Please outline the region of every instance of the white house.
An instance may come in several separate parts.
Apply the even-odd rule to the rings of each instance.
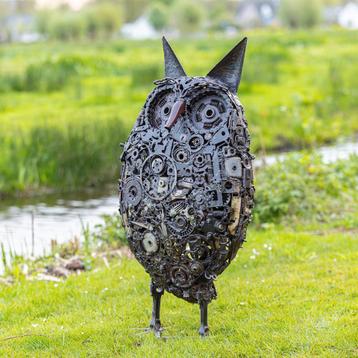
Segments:
[[[350,29],[358,29],[358,3],[355,1],[351,1],[346,4],[339,13],[338,16],[337,21],[339,25],[345,28]]]
[[[121,31],[120,31],[123,36],[130,39],[147,39],[156,38],[159,36],[157,32],[151,24],[146,16],[142,16],[138,18],[138,19],[131,23],[127,23],[122,26]]]
[[[237,8],[236,15],[236,20],[239,27],[244,28],[250,28],[264,26],[268,26],[274,24],[277,20],[277,15],[279,4],[279,0],[245,0],[240,2]]]

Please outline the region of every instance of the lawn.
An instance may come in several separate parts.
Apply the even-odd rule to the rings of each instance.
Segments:
[[[316,156],[302,154],[289,157],[286,161],[259,170],[256,175],[256,205],[254,221],[249,228],[247,241],[227,270],[217,280],[218,298],[209,305],[210,336],[204,339],[200,338],[197,331],[199,326],[199,308],[176,298],[167,293],[163,296],[162,320],[165,330],[160,340],[143,330],[148,324],[151,312],[151,298],[149,292],[149,277],[135,260],[108,255],[109,265],[99,255],[95,260],[90,252],[103,246],[103,252],[124,243],[123,230],[118,219],[109,216],[105,225],[93,233],[88,233],[82,250],[71,253],[81,255],[93,269],[80,275],[74,275],[61,282],[36,281],[38,271],[26,278],[21,272],[24,260],[14,259],[6,274],[15,278],[12,286],[1,285],[0,298],[0,356],[19,356],[110,357],[114,356],[165,357],[255,357],[286,356],[309,357],[315,356],[338,357],[358,357],[358,288],[357,284],[358,270],[358,209],[357,204],[358,156],[326,165]],[[49,257],[37,263],[28,262],[30,271],[50,263],[53,258]],[[61,249],[56,252],[64,258],[66,250]]]
[[[2,356],[27,356],[106,357],[110,356],[183,357],[293,356],[302,357],[306,356],[349,357],[357,356],[358,334],[357,299],[358,252],[357,231],[333,229],[322,230],[306,227],[298,227],[294,230],[278,226],[263,230],[250,228],[248,236],[248,241],[229,268],[217,279],[218,297],[209,307],[210,336],[204,339],[197,335],[199,316],[198,306],[189,304],[169,294],[163,295],[162,321],[165,327],[162,339],[156,339],[152,333],[145,333],[141,328],[148,326],[151,309],[151,299],[148,291],[149,278],[135,260],[124,259],[111,261],[109,269],[103,265],[91,272],[72,277],[62,283],[20,282],[11,287],[2,287],[0,294],[0,352]]]
[[[17,193],[30,195],[35,191],[52,189],[61,190],[73,190],[115,181],[118,176],[119,143],[124,141],[148,94],[153,87],[152,81],[163,76],[163,57],[160,40],[142,41],[111,40],[107,43],[101,42],[62,43],[50,42],[27,45],[12,44],[0,45],[0,194],[12,195]],[[296,148],[313,148],[341,137],[351,137],[358,131],[357,108],[357,31],[319,30],[310,32],[274,30],[247,32],[249,41],[239,96],[245,108],[252,138],[252,148],[254,153]],[[205,75],[241,37],[232,39],[210,38],[170,41],[189,75]]]
[[[253,223],[249,226],[247,241],[235,260],[217,280],[218,298],[209,305],[210,336],[202,340],[198,335],[199,309],[169,294],[163,296],[162,320],[165,330],[160,340],[143,330],[149,323],[151,308],[148,276],[136,261],[124,257],[109,259],[109,268],[101,258],[93,259],[90,253],[101,245],[106,249],[121,246],[123,242],[123,230],[117,218],[107,218],[107,224],[94,233],[85,232],[85,244],[74,253],[81,255],[92,269],[59,282],[38,281],[36,271],[27,277],[22,273],[24,260],[13,255],[5,273],[15,281],[10,287],[0,283],[0,356],[9,357],[37,356],[92,357],[130,356],[161,357],[244,357],[297,356],[358,357],[358,265],[358,205],[358,156],[328,165],[315,155],[302,153],[290,155],[284,162],[258,169],[255,176],[256,204]],[[108,43],[60,43],[50,42],[31,45],[2,45],[0,49],[0,195],[29,194],[45,190],[76,190],[80,187],[97,186],[118,180],[119,143],[124,140],[152,85],[152,80],[162,77],[162,56],[160,41],[132,42],[114,39]],[[249,33],[249,45],[239,97],[244,105],[251,132],[254,153],[296,148],[314,148],[342,137],[354,136],[358,132],[357,109],[357,58],[356,31],[320,30],[309,33],[276,31]],[[173,46],[189,75],[204,75],[233,45],[237,39],[210,38],[174,41]],[[34,263],[27,261],[30,271],[55,259],[49,256]]]

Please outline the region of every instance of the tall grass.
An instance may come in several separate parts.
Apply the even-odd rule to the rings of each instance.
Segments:
[[[0,133],[0,150],[2,154],[0,158],[0,191],[6,192],[54,186],[69,189],[73,189],[82,186],[93,186],[110,181],[116,181],[118,173],[119,142],[124,140],[126,133],[121,122],[117,117],[101,122],[86,122],[74,124],[67,124],[64,128],[58,127],[53,123],[47,126],[35,126],[28,130],[18,130],[12,139]]]
[[[6,74],[1,77],[0,92],[15,91],[28,91],[49,92],[62,90],[74,77],[82,77],[100,74],[103,76],[114,76],[123,74],[123,71],[114,63],[102,56],[70,55],[62,56],[55,56],[38,63],[29,64],[23,73],[17,74]]]
[[[125,138],[148,94],[153,86],[152,81],[163,76],[163,57],[160,41],[133,42],[118,40],[107,43],[101,42],[64,43],[50,42],[45,44],[21,45],[4,45],[0,49],[0,192],[7,193],[49,187],[64,190],[93,185],[115,180],[119,153],[119,145]],[[310,33],[298,32],[253,32],[248,34],[249,41],[241,85],[239,89],[239,97],[245,108],[252,138],[252,148],[254,152],[296,148],[311,148],[358,132],[358,92],[357,44],[354,40],[356,32],[322,30]],[[237,39],[206,39],[174,41],[173,46],[188,75],[205,75],[234,44]]]

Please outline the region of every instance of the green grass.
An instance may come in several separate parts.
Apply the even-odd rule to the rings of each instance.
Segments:
[[[0,46],[0,194],[28,193],[46,188],[69,190],[116,180],[118,172],[119,143],[124,141],[152,86],[152,81],[163,76],[161,41],[134,42],[117,40],[116,41],[71,43],[48,42],[29,45],[8,44]],[[245,108],[252,136],[253,152],[278,150],[284,148],[310,148],[343,137],[351,136],[358,131],[357,108],[357,47],[355,39],[357,31],[320,30],[309,32],[262,31],[248,32],[249,42],[239,96]],[[189,75],[205,75],[238,39],[214,38],[173,40],[173,46]]]
[[[94,233],[86,233],[87,240],[82,253],[92,270],[59,283],[27,282],[21,273],[22,258],[15,258],[9,273],[15,277],[14,286],[0,286],[0,357],[54,357],[128,356],[163,357],[260,357],[295,356],[353,357],[358,355],[357,222],[357,156],[327,166],[315,156],[302,154],[256,172],[256,206],[254,220],[248,231],[248,240],[234,261],[216,282],[219,296],[209,307],[211,336],[201,340],[197,333],[199,317],[198,308],[166,293],[163,298],[162,319],[165,329],[163,340],[137,329],[148,325],[151,311],[148,276],[135,260],[111,259],[109,269],[98,259],[90,258],[91,245],[111,246],[123,237],[123,231],[116,218],[107,218],[106,225]],[[136,42],[117,41],[108,43],[5,45],[0,48],[0,193],[24,192],[46,188],[75,189],[80,186],[97,186],[117,178],[118,143],[124,140],[151,86],[149,82],[161,74],[162,55],[159,41]],[[316,31],[311,33],[275,31],[271,33],[251,33],[240,96],[251,126],[253,150],[277,150],[284,147],[313,147],[357,132],[357,78],[355,32],[335,31]],[[188,73],[202,75],[233,45],[233,40],[214,39],[175,41],[174,46]],[[61,247],[58,252],[64,252],[69,248]],[[51,257],[41,263],[51,263]]]
[[[256,190],[254,216],[256,223],[260,224],[276,222],[284,223],[290,226],[297,220],[301,223],[304,219],[309,222],[328,223],[334,221],[345,220],[344,227],[352,227],[358,223],[358,155],[351,155],[349,159],[341,160],[326,165],[319,156],[306,153],[287,154],[285,159],[270,166],[258,169],[255,180]]]
[[[149,277],[136,261],[107,255],[111,265],[107,268],[99,255],[95,258],[91,253],[95,248],[102,247],[103,253],[124,244],[124,233],[118,217],[106,217],[105,224],[92,233],[85,231],[86,240],[81,249],[76,243],[59,247],[55,252],[62,257],[80,254],[92,270],[58,283],[39,282],[35,280],[39,268],[53,264],[54,257],[43,258],[38,262],[28,262],[33,281],[27,281],[21,272],[22,258],[15,258],[6,274],[13,277],[15,282],[11,287],[0,286],[0,356],[21,356],[110,357],[114,356],[177,357],[271,357],[283,356],[306,357],[318,356],[331,357],[358,357],[358,296],[357,277],[358,273],[357,170],[357,157],[331,164],[324,164],[316,156],[300,155],[260,170],[256,177],[256,199],[255,219],[248,229],[247,242],[228,268],[217,280],[218,298],[209,305],[211,336],[202,340],[197,333],[199,317],[198,306],[189,304],[167,293],[163,296],[162,317],[165,330],[162,340],[139,329],[148,326],[151,310],[151,298],[149,292]]]
[[[328,230],[323,233],[300,227],[294,231],[280,227],[268,230],[249,229],[248,241],[233,263],[217,280],[218,298],[209,307],[210,338],[200,339],[197,333],[199,316],[198,306],[189,304],[169,294],[163,295],[162,320],[165,327],[163,340],[136,329],[146,327],[150,319],[151,299],[148,290],[149,278],[135,260],[124,259],[111,262],[110,269],[101,266],[95,271],[72,277],[62,283],[20,282],[11,287],[2,287],[0,294],[0,352],[2,356],[26,356],[109,357],[113,356],[180,357],[263,357],[291,356],[304,357],[320,356],[333,357],[357,357],[358,333],[357,301],[358,293],[356,282],[358,251],[357,234],[353,231]],[[254,248],[260,255],[253,255]]]

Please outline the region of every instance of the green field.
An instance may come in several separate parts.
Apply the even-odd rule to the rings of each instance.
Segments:
[[[306,154],[291,156],[287,161],[259,170],[256,179],[257,197],[254,222],[249,227],[247,241],[227,270],[217,280],[218,298],[209,305],[210,336],[204,339],[198,336],[199,314],[198,306],[189,304],[166,293],[162,301],[162,322],[165,328],[162,340],[141,329],[148,325],[151,312],[151,299],[149,293],[149,278],[137,261],[110,255],[111,249],[123,245],[123,231],[117,218],[106,219],[108,224],[95,233],[89,233],[83,248],[70,254],[79,254],[93,267],[91,271],[71,276],[68,280],[57,283],[36,281],[37,272],[46,264],[51,264],[52,256],[36,262],[29,261],[31,282],[21,272],[22,259],[16,259],[6,273],[15,279],[12,286],[0,285],[0,355],[6,357],[118,357],[317,357],[358,357],[358,291],[357,287],[358,261],[358,156],[329,165],[323,163],[319,158]],[[102,247],[101,253],[109,259],[109,268],[105,265],[101,255],[93,256],[91,251]],[[63,247],[57,252],[63,256],[66,251]]]
[[[356,232],[336,230],[319,231],[306,227],[294,229],[249,230],[248,241],[238,257],[217,281],[218,297],[209,307],[210,336],[202,340],[198,335],[199,313],[198,306],[189,304],[169,294],[163,295],[162,321],[165,328],[163,340],[155,338],[153,334],[140,330],[148,325],[151,311],[151,299],[149,293],[149,278],[136,261],[125,259],[112,261],[110,269],[102,265],[96,271],[72,277],[63,283],[21,282],[11,287],[2,287],[0,293],[0,352],[1,356],[32,357],[102,357],[123,356],[156,357],[273,357],[281,356],[308,357],[316,356],[333,357],[357,357],[358,334],[357,299],[357,274],[358,246]],[[260,254],[253,255],[254,248]]]
[[[23,275],[24,258],[12,256],[4,275],[15,282],[8,287],[0,282],[0,357],[103,357],[122,356],[155,357],[313,357],[358,357],[358,292],[357,288],[358,232],[358,156],[327,165],[318,156],[305,152],[289,155],[286,161],[256,170],[255,178],[256,193],[254,219],[248,231],[247,241],[237,257],[217,281],[218,297],[209,307],[210,336],[202,340],[198,335],[199,308],[165,293],[163,300],[162,319],[165,329],[162,340],[141,329],[148,325],[151,311],[148,276],[135,260],[113,257],[107,252],[124,244],[124,234],[117,217],[107,218],[107,225],[94,233],[86,232],[84,247],[72,249],[70,244],[57,249],[59,255],[80,254],[91,270],[58,283],[37,281],[37,273],[55,260],[54,256],[28,262],[30,275]],[[118,175],[119,143],[124,141],[155,79],[163,77],[161,41],[134,42],[115,40],[108,43],[47,43],[27,45],[0,45],[0,195],[28,195],[49,190],[73,190],[117,181]],[[356,31],[320,30],[309,33],[274,31],[248,33],[249,43],[239,96],[245,108],[251,131],[254,154],[296,148],[313,149],[319,145],[354,136],[358,133],[357,90],[358,81]],[[210,38],[173,41],[173,46],[189,75],[204,75],[233,46],[237,39]],[[100,256],[92,257],[99,248],[109,259],[109,269]]]
[[[121,40],[105,42],[62,43],[50,42],[28,45],[0,45],[0,194],[11,195],[16,193],[25,194],[51,189],[64,190],[74,190],[80,187],[98,186],[106,182],[115,182],[118,176],[119,143],[124,141],[148,93],[153,86],[151,81],[163,77],[161,41],[132,42]],[[311,148],[337,139],[354,135],[358,131],[357,108],[357,90],[358,80],[356,31],[324,30],[306,32],[266,31],[247,33],[249,42],[239,97],[244,105],[251,130],[253,149],[255,153],[294,148]],[[173,41],[173,46],[189,75],[205,75],[224,54],[239,40],[215,38]]]

